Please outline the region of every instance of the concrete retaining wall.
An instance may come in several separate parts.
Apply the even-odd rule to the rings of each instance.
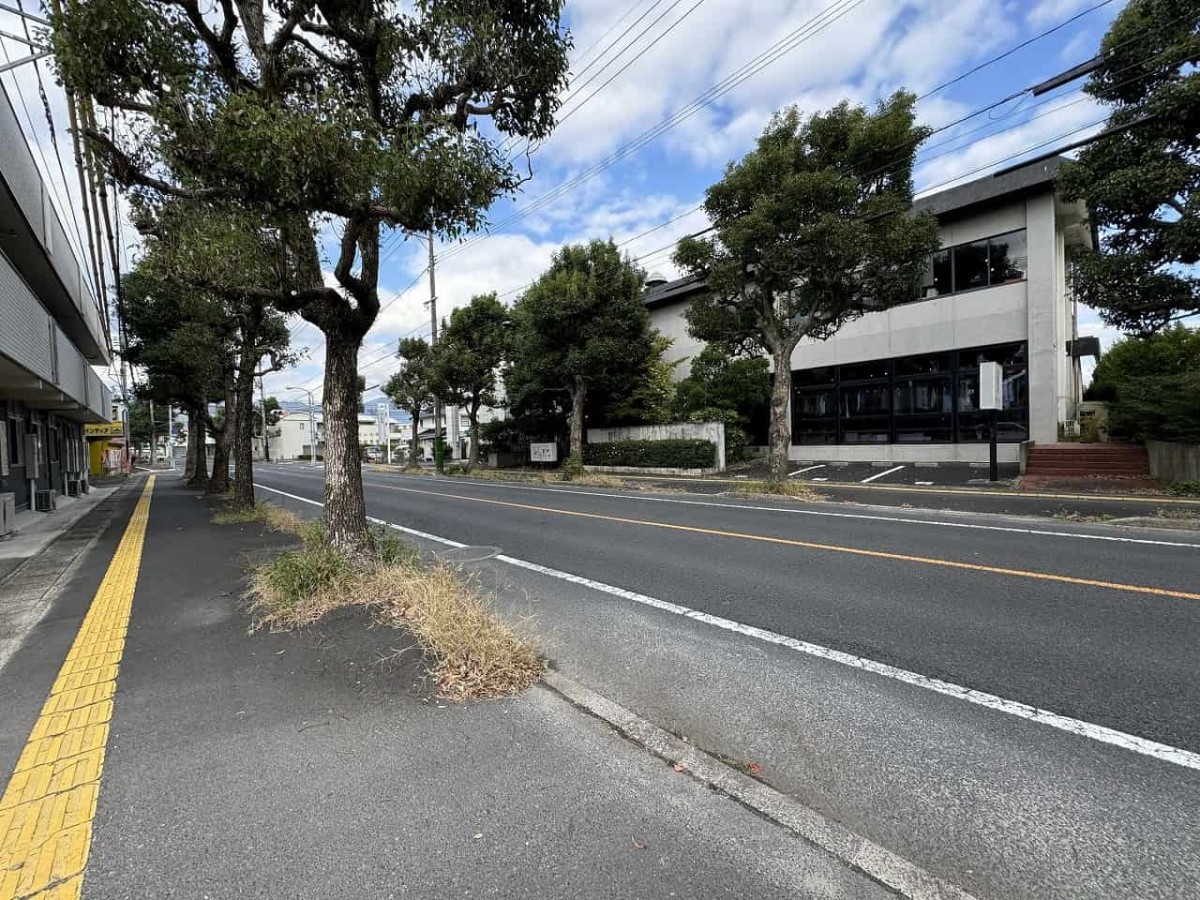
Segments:
[[[1148,452],[1150,473],[1153,478],[1165,481],[1191,481],[1200,480],[1200,445],[1193,445],[1155,441],[1146,441],[1146,447]]]
[[[611,428],[591,428],[587,430],[587,443],[598,443],[629,440],[652,441],[682,439],[699,439],[711,441],[716,447],[715,469],[693,470],[670,470],[670,474],[682,472],[704,474],[724,471],[726,466],[725,453],[725,425],[719,422],[703,423],[674,423],[662,425],[615,427]],[[627,467],[587,467],[596,471],[634,471]],[[647,470],[650,474],[668,474],[668,470]]]
[[[587,472],[611,474],[636,474],[674,476],[703,476],[719,474],[720,470],[713,468],[681,468],[659,467],[621,466],[585,465],[584,468]]]

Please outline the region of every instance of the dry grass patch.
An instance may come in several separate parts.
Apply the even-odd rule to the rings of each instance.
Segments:
[[[227,505],[215,513],[211,520],[213,524],[224,526],[228,525],[245,524],[264,521],[264,515],[263,508],[265,504],[257,503],[250,507],[233,507]]]
[[[762,495],[775,496],[810,501],[816,501],[825,500],[824,496],[808,484],[794,481],[768,481],[749,481],[739,485],[737,489],[726,493],[731,496],[745,496],[756,497]]]
[[[499,697],[520,692],[537,681],[546,669],[533,643],[506,625],[474,586],[464,581],[454,569],[442,563],[423,565],[418,552],[382,529],[376,532],[376,557],[364,564],[355,562],[325,542],[322,527],[284,510],[273,514],[275,527],[302,536],[302,545],[252,570],[247,594],[255,628],[282,631],[310,626],[337,609],[354,606],[367,609],[377,623],[407,631],[426,654],[429,673],[440,696],[458,701]]]

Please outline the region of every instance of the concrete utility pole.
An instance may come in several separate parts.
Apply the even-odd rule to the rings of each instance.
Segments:
[[[153,400],[149,400],[149,414],[150,436],[150,464],[152,468],[155,464],[157,455],[155,437],[155,425],[154,404]]]
[[[431,230],[428,235],[431,330],[431,347],[435,347],[437,343],[437,332],[438,324],[436,306],[434,236]],[[434,411],[434,454],[436,471],[440,474],[444,474],[444,454],[442,446],[442,407],[441,400],[435,396]],[[413,423],[416,428],[420,423]]]

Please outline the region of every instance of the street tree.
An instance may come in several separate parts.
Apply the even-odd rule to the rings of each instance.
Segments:
[[[610,241],[595,240],[587,244],[568,245],[555,253],[550,267],[526,291],[513,307],[510,352],[511,383],[519,388],[518,405],[536,402],[537,395],[552,394],[568,398],[570,407],[569,441],[571,467],[581,467],[585,404],[592,389],[618,395],[624,386],[636,384],[648,369],[654,353],[654,336],[643,301],[644,273]]]
[[[666,354],[672,344],[672,340],[654,331],[650,358],[643,374],[630,385],[622,385],[623,390],[615,396],[604,398],[601,414],[607,424],[657,425],[669,423],[676,418],[676,394],[675,371],[680,361],[670,361],[666,359]],[[588,406],[594,408],[595,404],[589,402]]]
[[[227,401],[225,372],[228,357],[224,331],[223,302],[208,292],[183,288],[158,278],[146,267],[139,265],[122,279],[123,316],[127,337],[127,359],[142,375],[144,382],[139,389],[143,396],[152,396],[160,403],[175,402],[183,408],[188,417],[188,456],[185,468],[186,485],[192,487],[206,488],[209,482],[206,446],[204,438],[206,424],[213,424],[208,412],[209,404]]]
[[[1071,280],[1077,298],[1100,312],[1105,321],[1124,330],[1144,334],[1160,330],[1172,320],[1200,313],[1200,173],[1200,19],[1194,0],[1131,0],[1114,20],[1100,46],[1100,63],[1083,90],[1111,110],[1105,130],[1118,129],[1084,148],[1075,162],[1062,166],[1056,180],[1065,200],[1085,199],[1100,240],[1098,248],[1076,252]]]
[[[327,540],[355,556],[366,552],[371,544],[363,500],[355,396],[359,346],[379,313],[380,231],[391,229],[456,237],[481,225],[485,208],[520,184],[519,157],[502,152],[508,138],[539,140],[549,135],[566,71],[569,42],[560,20],[561,0],[418,0],[414,3],[227,0],[205,6],[193,0],[91,0],[52,6],[52,40],[58,73],[67,89],[113,113],[114,128],[88,123],[83,135],[119,182],[144,196],[235,202],[272,220],[281,240],[281,279],[288,299],[278,303],[279,287],[244,286],[285,312],[297,313],[323,331],[326,349],[323,398],[327,433],[325,511]],[[334,261],[327,283],[321,260],[327,241]]]
[[[467,465],[469,471],[479,464],[479,413],[482,406],[497,406],[497,373],[503,359],[507,339],[508,311],[494,292],[474,296],[468,305],[453,310],[448,323],[444,323],[436,345],[433,349],[432,374],[434,394],[445,404],[466,409],[470,429],[470,446]]]
[[[708,291],[694,301],[687,314],[690,333],[699,340],[720,344],[734,352],[752,351],[769,355],[774,373],[769,427],[769,477],[778,482],[786,478],[790,431],[791,355],[802,339],[826,340],[852,319],[915,298],[926,258],[938,247],[937,225],[931,214],[911,214],[914,151],[929,131],[914,124],[914,96],[902,90],[872,110],[846,103],[804,119],[794,106],[774,116],[750,153],[728,166],[722,179],[707,190],[704,205],[715,231],[714,237],[681,240],[674,259],[684,269],[707,280]]]
[[[233,460],[232,504],[246,508],[254,503],[252,466],[255,423],[253,396],[255,377],[282,369],[293,361],[284,315],[267,298],[279,279],[278,261],[282,253],[279,232],[257,214],[233,205],[171,199],[161,203],[136,203],[134,220],[145,236],[143,257],[138,261],[134,291],[151,294],[158,313],[172,319],[197,310],[186,298],[193,294],[212,299],[201,315],[218,343],[214,357],[220,367],[225,416],[219,420],[209,414],[207,402],[196,410],[216,440],[212,473],[207,492],[222,495],[229,487],[229,460]],[[143,327],[161,330],[161,323],[143,323]]]
[[[400,408],[408,412],[412,421],[412,429],[408,465],[415,468],[420,462],[418,433],[422,411],[433,406],[434,396],[433,360],[430,344],[424,338],[406,338],[399,341],[397,354],[401,361],[401,369],[389,378],[383,388],[383,393]]]

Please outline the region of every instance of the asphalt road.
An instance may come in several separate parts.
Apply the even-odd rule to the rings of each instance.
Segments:
[[[646,495],[611,490],[546,487],[366,474],[368,509],[376,517],[468,544],[499,547],[509,555],[760,628],[1187,750],[1200,751],[1200,666],[1200,537],[1188,533],[906,510],[869,510],[842,504],[803,505]],[[320,500],[321,473],[290,466],[259,468],[259,483]]]

